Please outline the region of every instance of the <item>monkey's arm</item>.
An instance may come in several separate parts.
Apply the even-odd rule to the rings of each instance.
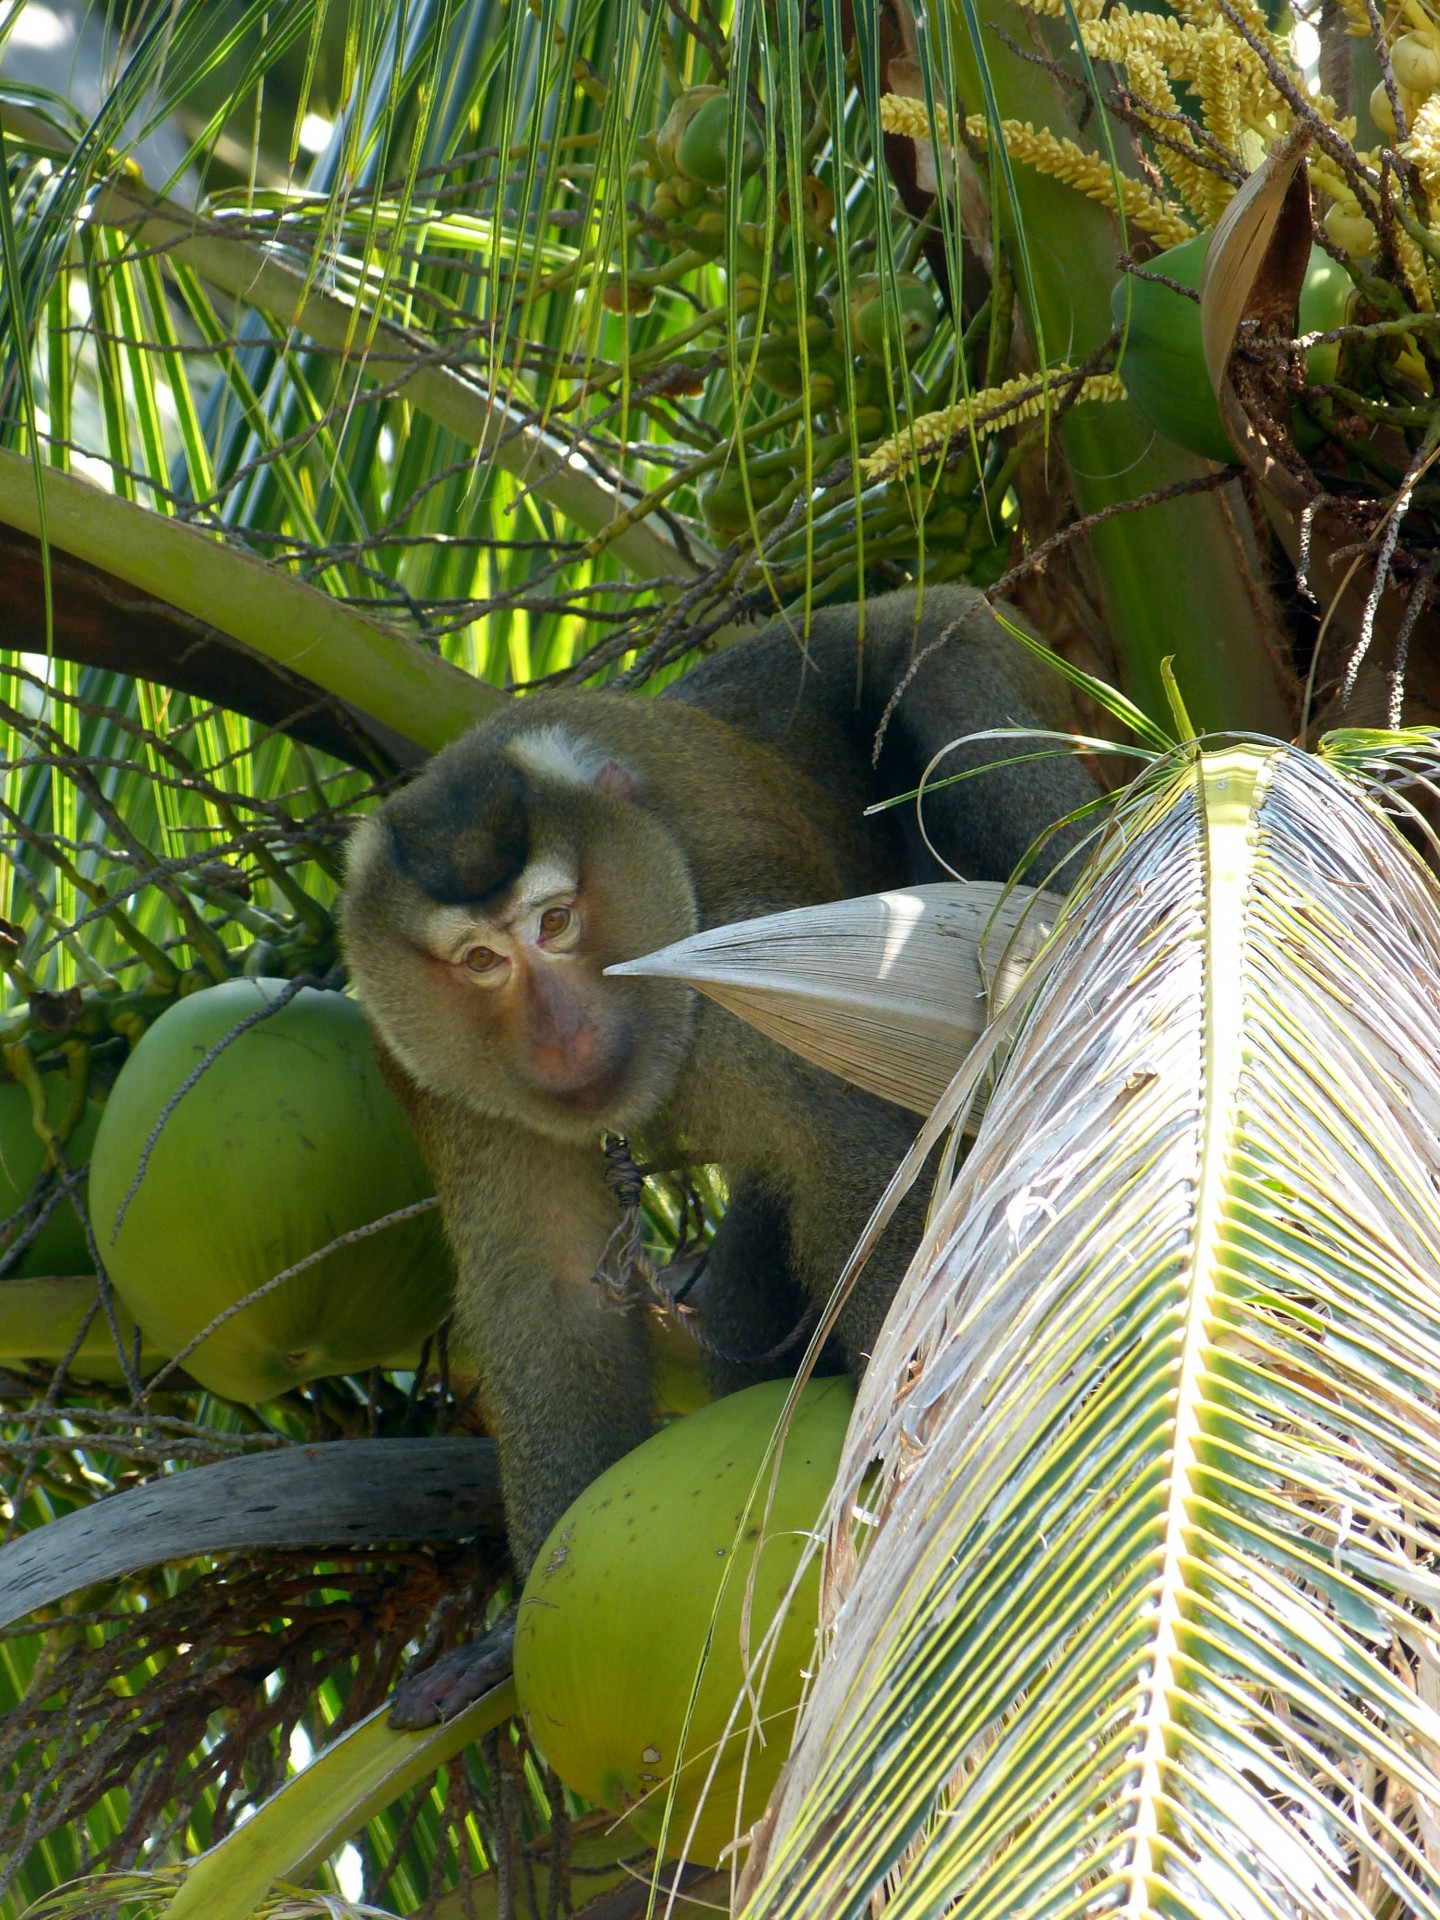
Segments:
[[[706,1369],[712,1384],[726,1390],[796,1367],[813,1328],[813,1320],[773,1364],[755,1362],[806,1320],[805,1301],[823,1307],[887,1182],[914,1142],[916,1119],[800,1059],[713,1003],[705,1003],[697,1018],[696,1053],[679,1118],[694,1138],[704,1126],[716,1157],[729,1173],[733,1205],[718,1225],[698,1298],[702,1333],[724,1349],[730,1363],[707,1354]],[[857,1379],[923,1227],[926,1185],[922,1178],[908,1193],[862,1273],[836,1325],[836,1344]]]
[[[687,1296],[687,1304],[698,1311],[705,1379],[717,1396],[796,1372],[814,1322],[813,1304],[794,1274],[785,1197],[758,1173],[734,1179],[726,1210],[708,1253],[698,1283]]]
[[[600,1145],[555,1141],[510,1121],[483,1118],[459,1103],[411,1089],[411,1117],[433,1176],[457,1263],[456,1323],[459,1348],[475,1365],[488,1419],[496,1431],[508,1535],[518,1577],[523,1578],[554,1523],[586,1484],[653,1431],[651,1362],[642,1317],[612,1306],[594,1278],[619,1215],[607,1185]]]
[[[488,1422],[495,1428],[507,1529],[517,1582],[522,1581],[555,1522],[590,1481],[652,1433],[652,1365],[642,1316],[608,1306],[594,1277],[619,1214],[606,1184],[601,1146],[556,1142],[510,1122],[483,1119],[458,1102],[432,1096],[408,1084],[403,1097],[434,1178],[458,1268],[456,1318],[459,1349],[475,1365]],[[400,1684],[391,1715],[395,1725],[424,1726],[452,1715],[490,1685],[507,1657],[512,1621]]]

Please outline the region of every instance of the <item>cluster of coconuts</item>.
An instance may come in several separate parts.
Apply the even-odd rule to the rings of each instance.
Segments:
[[[668,245],[714,259],[725,255],[741,320],[736,362],[739,375],[782,401],[803,401],[811,416],[847,409],[862,444],[887,430],[895,377],[932,339],[939,319],[933,291],[914,275],[861,275],[852,283],[848,315],[851,357],[847,367],[844,326],[822,293],[801,300],[793,270],[771,255],[775,232],[754,221],[739,220],[728,237],[727,191],[758,173],[766,155],[763,133],[747,108],[737,112],[727,88],[705,84],[682,93],[649,143],[648,164],[656,183],[651,205]],[[700,484],[700,511],[711,531],[727,538],[748,528],[754,515],[775,501],[795,476],[795,450],[783,449],[733,464]],[[815,175],[805,175],[795,205],[788,187],[777,195],[776,213],[782,245],[824,248],[833,238],[834,197],[829,187]],[[648,302],[648,292],[615,285],[607,288],[607,302],[618,310]]]
[[[1440,38],[1432,27],[1409,30],[1398,37],[1389,47],[1389,56],[1401,107],[1407,122],[1412,125],[1419,107],[1440,89]],[[1377,127],[1393,140],[1399,130],[1385,85],[1381,81],[1372,91],[1369,102],[1370,114]]]
[[[934,334],[938,317],[933,292],[916,276],[861,274],[852,285],[849,311],[851,346],[857,351],[847,370],[842,327],[824,294],[811,294],[802,314],[798,309],[795,282],[790,274],[771,280],[763,327],[754,318],[742,319],[736,349],[738,371],[781,400],[803,400],[810,415],[846,410],[862,445],[890,426],[890,398],[899,369],[912,363]],[[727,537],[747,529],[753,513],[774,501],[793,477],[798,455],[793,448],[747,460],[742,474],[737,461],[700,484],[700,511],[712,532]],[[745,265],[742,293],[758,301],[760,283]]]
[[[1413,126],[1420,107],[1440,89],[1440,34],[1428,25],[1401,33],[1387,49],[1398,98],[1408,128]],[[1374,254],[1379,243],[1375,225],[1354,196],[1348,193],[1328,207],[1323,223],[1328,237],[1354,260],[1362,261]],[[1368,100],[1371,120],[1388,140],[1397,140],[1399,131],[1390,95],[1383,80],[1374,86]]]
[[[184,1370],[205,1388],[236,1401],[262,1402],[315,1377],[414,1362],[421,1343],[448,1311],[454,1277],[437,1211],[389,1224],[321,1256],[238,1312],[244,1297],[342,1237],[427,1198],[433,1190],[412,1132],[379,1075],[362,1013],[345,995],[306,988],[266,1015],[288,987],[284,980],[240,978],[178,1000],[140,1038],[103,1106],[88,1102],[66,1139],[66,1159],[75,1166],[89,1159],[87,1206],[100,1257],[120,1298],[154,1352],[184,1355]],[[40,1175],[45,1154],[24,1089],[11,1082],[0,1090],[0,1218],[15,1211]],[[95,1265],[74,1209],[62,1200],[15,1266],[16,1275],[90,1273]],[[68,1085],[61,1075],[44,1075],[48,1123],[59,1120]]]

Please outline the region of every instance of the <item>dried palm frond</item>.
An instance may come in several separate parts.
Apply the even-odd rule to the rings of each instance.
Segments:
[[[937,1211],[863,1383],[835,1495],[826,1602],[829,1641],[788,1768],[749,1867],[746,1917],[1092,1914],[1266,1916],[1440,1915],[1440,1196],[1440,901],[1433,880],[1356,777],[1387,774],[1383,739],[1337,743],[1329,764],[1277,745],[1181,755],[1133,794],[1038,989],[972,1152]]]

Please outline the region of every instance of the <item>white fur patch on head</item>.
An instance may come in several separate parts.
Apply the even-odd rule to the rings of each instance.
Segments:
[[[524,871],[513,895],[512,915],[550,904],[567,902],[575,896],[579,883],[579,875],[573,863],[557,858],[543,856],[532,861]]]
[[[509,742],[506,751],[513,764],[534,775],[581,787],[592,787],[612,757],[602,746],[578,739],[562,725],[549,724],[515,737]]]

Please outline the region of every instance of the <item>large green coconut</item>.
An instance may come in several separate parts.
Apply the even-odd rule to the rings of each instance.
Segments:
[[[34,1128],[30,1092],[12,1080],[0,1084],[0,1222],[11,1220],[36,1187],[46,1169],[47,1149]],[[11,1267],[5,1277],[70,1276],[95,1272],[76,1207],[65,1197],[57,1202],[42,1228]],[[87,1102],[62,1149],[69,1165],[80,1166],[89,1158],[102,1111],[94,1102]],[[47,1123],[53,1128],[59,1125],[71,1097],[68,1077],[61,1072],[42,1075]],[[0,1227],[0,1258],[23,1228],[21,1221],[6,1229]],[[84,1185],[78,1190],[82,1206],[86,1202]]]
[[[751,1710],[742,1706],[707,1787],[707,1776],[743,1684],[742,1613],[749,1599],[752,1659],[769,1631],[833,1481],[854,1396],[848,1379],[814,1381],[805,1388],[786,1442],[773,1505],[767,1514],[768,1471],[752,1508],[750,1495],[790,1384],[776,1381],[725,1398],[662,1431],[599,1478],[566,1512],[537,1558],[519,1605],[514,1672],[522,1708],[536,1742],[561,1779],[578,1794],[626,1816],[647,1841],[709,1864],[758,1818],[788,1753],[805,1670],[813,1663],[818,1606],[818,1558],[811,1561],[782,1625],[767,1671],[755,1675],[764,1744],[746,1739]],[[668,1826],[665,1803],[683,1741],[683,1758]],[[691,1695],[703,1659],[704,1667],[687,1729]]]
[[[404,1116],[379,1077],[363,1017],[355,1003],[336,993],[305,989],[279,1011],[239,1034],[180,1098],[162,1127],[137,1188],[120,1216],[147,1141],[168,1102],[218,1041],[281,994],[284,981],[242,978],[174,1004],[148,1031],[123,1069],[105,1108],[91,1162],[90,1206],[99,1247],[115,1286],[148,1339],[175,1355],[211,1320],[268,1280],[337,1237],[428,1196],[432,1184]],[[404,1361],[448,1310],[453,1277],[438,1214],[432,1211],[336,1250],[229,1319],[184,1359],[184,1368],[207,1388],[239,1401],[260,1402],[314,1377]]]
[[[1127,392],[1150,422],[1165,437],[1194,452],[1224,464],[1240,458],[1226,433],[1205,365],[1199,304],[1157,281],[1126,276],[1113,289],[1111,303],[1116,325],[1127,328],[1119,370]],[[1300,332],[1327,331],[1344,323],[1352,284],[1344,268],[1314,246],[1297,307]],[[1198,290],[1211,233],[1198,234],[1146,262],[1145,271]],[[1326,342],[1310,349],[1307,359],[1309,378],[1320,383],[1334,378],[1337,361],[1336,345]],[[1323,436],[1298,410],[1291,424],[1301,449],[1313,449]]]

